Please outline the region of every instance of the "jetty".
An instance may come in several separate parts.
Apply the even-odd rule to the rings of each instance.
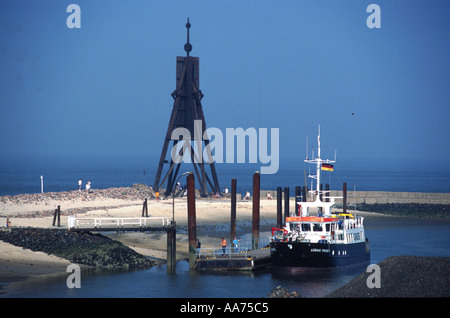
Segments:
[[[265,269],[271,266],[269,243],[269,237],[259,243],[259,247],[253,250],[251,242],[239,242],[239,247],[215,248],[202,248],[197,250],[195,268],[199,271],[251,271]]]
[[[267,247],[238,253],[229,253],[223,254],[219,251],[211,253],[207,251],[203,251],[197,254],[198,256],[195,268],[200,271],[251,271],[265,269],[271,266],[270,251],[271,250]]]

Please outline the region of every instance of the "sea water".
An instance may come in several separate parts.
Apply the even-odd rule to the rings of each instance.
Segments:
[[[78,189],[78,180],[83,179],[83,187],[89,179],[93,189],[103,189],[113,187],[129,187],[136,183],[142,183],[153,186],[157,165],[157,160],[137,157],[123,158],[99,157],[61,157],[24,158],[20,157],[0,158],[0,195],[14,195],[22,193],[41,193],[41,175],[44,192],[72,191]],[[322,184],[329,184],[332,190],[341,190],[344,182],[346,182],[348,191],[387,191],[410,192],[450,192],[450,171],[423,165],[414,164],[404,165],[394,162],[390,165],[385,163],[364,165],[360,164],[346,163],[340,165],[336,164],[333,172],[322,171]],[[302,186],[306,185],[311,188],[310,179],[304,177],[307,173],[315,174],[315,167],[302,161],[281,161],[279,171],[275,174],[262,174],[260,180],[260,188],[264,190],[274,190],[278,187],[289,187],[293,194],[295,186]],[[260,170],[259,164],[228,164],[224,163],[215,165],[221,189],[231,188],[231,178],[237,179],[237,193],[253,192],[252,177],[254,172]],[[179,174],[193,169],[191,164],[183,164]],[[180,178],[180,183],[186,183],[186,179]],[[210,175],[209,166],[206,171]]]

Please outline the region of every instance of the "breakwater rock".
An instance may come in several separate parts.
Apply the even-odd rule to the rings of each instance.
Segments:
[[[301,296],[296,292],[289,292],[289,290],[281,286],[277,286],[277,287],[271,290],[267,296],[267,298],[301,298]]]
[[[144,269],[149,268],[157,264],[157,263],[136,252],[123,244],[100,234],[93,234],[89,232],[71,232],[66,230],[60,229],[26,228],[11,228],[11,230],[4,230],[0,231],[0,240],[18,246],[35,251],[39,251],[54,255],[68,260],[75,263],[86,265],[96,268],[121,269]]]
[[[386,259],[379,263],[379,288],[372,286],[374,288],[369,288],[367,282],[368,280],[372,282],[377,279],[374,271],[364,272],[339,289],[329,295],[328,297],[355,297],[359,298],[372,297],[383,297],[387,298],[392,297],[450,297],[450,277],[449,273],[450,263],[450,257],[433,257],[411,256],[394,256]]]
[[[76,190],[72,191],[50,192],[29,194],[10,195],[0,196],[0,203],[21,204],[30,204],[45,203],[49,201],[92,201],[106,199],[135,200],[142,200],[146,198],[153,198],[153,190],[149,187],[137,184],[132,187],[122,187],[102,189],[93,189],[89,191],[80,191]]]
[[[83,213],[92,209],[92,204],[95,204],[95,209],[104,209],[129,205],[143,202],[144,199],[154,199],[153,190],[149,187],[144,185],[136,184],[131,187],[124,187],[101,189],[94,189],[90,191],[68,191],[25,194],[0,196],[0,214],[5,217],[30,217],[35,218],[52,216],[57,205],[62,205],[61,215],[64,216]],[[10,212],[10,206],[21,207],[27,206],[32,208],[19,213]],[[68,208],[66,207],[76,203],[77,207]]]
[[[398,216],[413,217],[421,217],[444,218],[450,218],[450,205],[440,204],[430,204],[408,203],[392,203],[388,204],[359,204],[355,206],[358,211],[375,212],[385,214]]]

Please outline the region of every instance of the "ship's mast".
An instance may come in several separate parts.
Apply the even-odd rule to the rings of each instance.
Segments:
[[[328,159],[324,160],[321,159],[321,155],[320,134],[320,126],[319,124],[318,132],[318,136],[317,138],[318,144],[317,159],[316,157],[315,159],[313,154],[313,159],[306,159],[305,162],[309,163],[316,164],[316,175],[307,175],[311,178],[316,179],[316,197],[315,201],[320,201],[320,193],[321,195],[320,186],[320,180],[322,163],[332,163],[336,162]]]
[[[316,198],[316,202],[320,200],[320,184],[321,166],[321,156],[320,137],[320,124],[318,130],[318,135],[317,140],[318,138],[318,156],[316,166],[316,180],[317,178],[316,187],[317,194]]]

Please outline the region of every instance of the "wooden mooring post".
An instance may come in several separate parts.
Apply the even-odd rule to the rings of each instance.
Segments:
[[[252,248],[254,249],[258,249],[259,245],[260,217],[260,175],[259,171],[256,171],[253,176],[253,202],[252,225]]]
[[[170,226],[167,230],[167,274],[175,274],[176,272],[176,225],[175,221],[172,221]]]
[[[143,203],[142,216],[143,217],[148,217],[148,206],[147,199],[146,197]]]
[[[289,187],[285,187],[284,190],[284,219],[285,221],[286,217],[290,217],[289,216],[290,201],[289,198],[290,193],[289,191]]]
[[[195,269],[196,257],[196,245],[197,241],[196,228],[196,217],[195,194],[195,179],[194,174],[188,174],[187,181],[188,193],[187,197],[188,217],[188,232],[189,254],[189,266],[190,270]]]
[[[308,191],[307,186],[302,186],[302,202],[307,202],[307,195]]]
[[[282,214],[282,189],[281,187],[277,187],[277,228],[281,229],[283,225]]]
[[[298,215],[299,210],[299,206],[298,202],[300,201],[301,197],[301,188],[300,186],[296,186],[295,189],[295,209],[294,214],[297,215]]]
[[[236,206],[237,184],[237,180],[232,178],[231,183],[231,206],[230,227],[230,241],[231,243],[236,235]]]
[[[60,227],[60,207],[58,204],[58,206],[55,210],[53,220],[52,226],[55,226],[56,220],[57,222],[57,226]]]

